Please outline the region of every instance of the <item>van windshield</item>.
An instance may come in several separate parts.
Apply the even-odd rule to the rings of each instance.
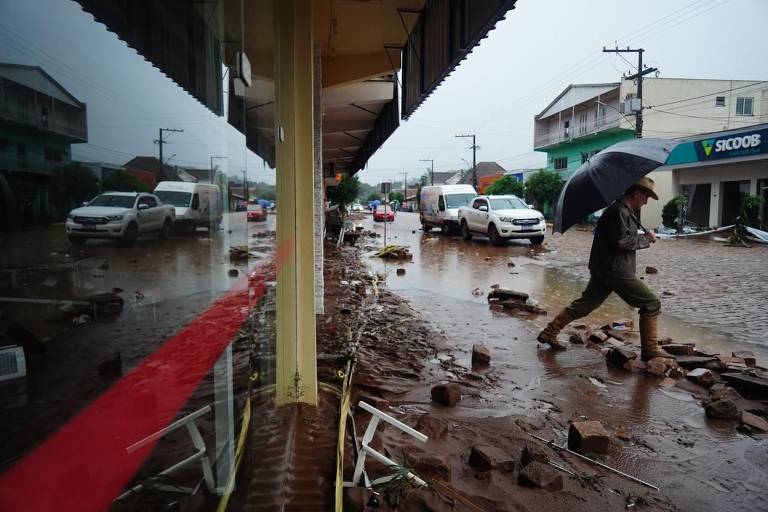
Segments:
[[[464,193],[460,194],[445,194],[446,208],[458,208],[462,206],[468,206],[474,198],[476,194],[468,193]]]
[[[164,205],[171,205],[175,207],[188,207],[190,203],[191,193],[187,192],[173,191],[156,191],[155,194]]]

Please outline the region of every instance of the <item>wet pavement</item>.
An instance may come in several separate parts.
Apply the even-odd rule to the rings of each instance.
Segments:
[[[32,334],[42,345],[44,352],[27,359],[28,377],[21,382],[0,383],[0,405],[3,415],[13,420],[3,422],[0,445],[0,471],[4,470],[33,446],[43,440],[73,415],[200,313],[262,259],[271,248],[258,246],[273,243],[257,236],[274,229],[274,215],[265,223],[247,223],[243,214],[230,214],[221,231],[215,233],[199,230],[195,235],[175,236],[165,242],[152,238],[140,239],[134,247],[125,248],[108,241],[90,241],[83,247],[73,247],[67,242],[62,225],[3,235],[2,246],[9,248],[0,255],[0,297],[50,300],[49,304],[3,302],[0,306],[3,328],[13,322]],[[117,315],[73,315],[69,307],[55,301],[83,298],[102,293],[113,293],[124,300],[123,310]],[[248,244],[256,258],[230,261],[229,248]]]
[[[558,354],[535,344],[535,335],[556,312],[579,294],[585,284],[573,261],[587,260],[582,248],[560,245],[556,254],[532,247],[526,242],[512,242],[503,247],[494,247],[481,238],[465,243],[461,238],[421,233],[417,214],[399,213],[394,223],[387,224],[387,243],[408,246],[413,254],[412,262],[389,262],[374,258],[367,260],[372,269],[385,274],[387,286],[403,297],[455,346],[453,353],[457,364],[470,369],[472,343],[485,343],[492,352],[492,364],[482,375],[495,385],[451,412],[460,416],[503,418],[512,415],[525,415],[552,428],[561,443],[565,439],[569,421],[588,418],[602,421],[611,432],[624,431],[627,442],[612,448],[605,462],[661,487],[663,494],[682,510],[766,510],[763,497],[768,489],[768,440],[745,436],[736,430],[736,423],[707,419],[699,402],[704,390],[685,381],[670,389],[659,389],[657,378],[634,375],[607,367],[600,352],[577,346]],[[692,325],[696,318],[664,314],[660,321],[660,334],[681,341],[695,341],[697,347],[727,354],[737,350],[753,350],[760,365],[768,361],[767,348],[728,334],[727,323],[717,329]],[[489,309],[486,296],[492,284],[528,293],[550,316],[514,315]],[[634,312],[614,295],[584,322],[599,325],[621,318],[633,318]],[[385,226],[361,215],[359,222],[383,236]],[[684,303],[686,296],[682,285],[676,289],[675,299]],[[424,397],[405,395],[401,399],[417,403]],[[382,247],[384,237],[364,242]],[[405,268],[405,275],[396,275],[397,268]],[[656,284],[649,280],[650,286],[660,293]],[[569,254],[568,258],[557,259],[559,254]],[[472,294],[477,287],[483,295]]]

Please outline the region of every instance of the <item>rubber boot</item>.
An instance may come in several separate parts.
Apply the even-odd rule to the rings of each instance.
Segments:
[[[674,359],[674,356],[662,349],[658,345],[657,338],[658,316],[645,317],[641,316],[640,321],[641,353],[641,361],[647,361],[657,357]]]
[[[561,330],[574,319],[568,311],[564,309],[540,332],[537,338],[537,342],[549,344],[553,348],[557,350],[565,350],[566,346],[559,342],[557,338]]]

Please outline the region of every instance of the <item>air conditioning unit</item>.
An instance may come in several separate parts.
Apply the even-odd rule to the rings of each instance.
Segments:
[[[23,348],[19,346],[5,346],[0,349],[0,381],[10,380],[26,376],[26,363]]]

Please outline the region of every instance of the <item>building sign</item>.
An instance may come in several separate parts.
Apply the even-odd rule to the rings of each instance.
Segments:
[[[768,129],[763,129],[735,133],[731,132],[726,135],[711,137],[694,141],[682,143],[674,149],[667,161],[667,165],[676,165],[699,162],[706,162],[721,159],[743,157],[768,154]]]
[[[757,132],[740,134],[733,136],[718,138],[711,138],[700,141],[697,147],[697,154],[699,162],[718,158],[728,158],[753,155],[767,152],[764,142],[768,143],[768,130],[762,130]]]

